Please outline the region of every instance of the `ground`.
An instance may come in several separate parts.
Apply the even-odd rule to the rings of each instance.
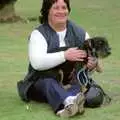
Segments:
[[[120,49],[119,44],[120,46],[120,32],[119,34],[120,28],[120,18],[119,14],[120,8],[119,0],[90,0],[92,1],[86,0],[73,0],[71,6],[72,4],[72,10],[70,14],[70,19],[74,20],[75,23],[81,26],[92,36],[96,36],[96,35],[108,37],[107,38],[109,41],[112,48],[112,55],[102,61],[101,65],[103,66],[103,73],[99,74],[100,73],[94,73],[93,77],[103,88],[112,98],[111,104],[95,109],[86,109],[85,114],[81,116],[78,115],[71,119],[76,120],[80,119],[83,120],[120,120],[120,93],[119,95],[120,88],[120,55],[119,53]],[[37,120],[52,120],[61,119],[56,116],[51,109],[51,107],[46,104],[42,104],[34,102],[31,102],[27,104],[21,101],[17,93],[16,85],[17,81],[23,79],[27,71],[28,61],[28,37],[33,29],[40,23],[37,21],[33,21],[35,22],[23,23],[19,22],[11,24],[0,24],[0,120],[28,120],[32,119]],[[24,18],[31,17],[35,17],[39,16],[40,5],[41,1],[39,0],[29,2],[29,0],[21,0],[16,3],[16,13],[20,15],[20,16]]]

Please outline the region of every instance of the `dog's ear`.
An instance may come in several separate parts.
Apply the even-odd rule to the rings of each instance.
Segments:
[[[91,41],[91,46],[92,48],[96,48],[97,49],[95,50],[100,49],[106,46],[109,46],[108,43],[107,39],[105,37],[97,36],[95,37],[93,37],[88,40]]]
[[[98,39],[98,37],[92,37],[86,40],[85,41],[85,45],[90,49],[95,48],[96,43]]]
[[[86,50],[91,49],[90,44],[90,40],[88,39],[84,41],[83,48],[84,49]]]
[[[97,36],[92,38],[94,42],[95,45],[103,46],[104,45],[108,45],[108,41],[107,40],[105,37]]]

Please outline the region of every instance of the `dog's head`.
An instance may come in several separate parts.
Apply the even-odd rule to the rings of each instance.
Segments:
[[[100,58],[104,58],[110,55],[111,53],[111,49],[108,42],[106,38],[102,37],[92,37],[94,38],[87,39],[84,44],[85,49],[89,49],[92,53],[91,52],[92,55]]]

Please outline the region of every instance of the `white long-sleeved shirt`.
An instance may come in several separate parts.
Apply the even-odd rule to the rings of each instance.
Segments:
[[[46,70],[52,68],[53,68],[58,65],[61,64],[66,61],[64,55],[64,51],[62,51],[54,53],[47,53],[47,48],[48,46],[46,41],[43,35],[37,30],[33,30],[33,32],[32,32],[30,37],[28,49],[30,50],[28,50],[29,52],[29,59],[31,64],[34,69],[39,70]],[[66,28],[64,31],[58,32],[57,33],[59,37],[60,48],[62,46],[65,46],[65,42],[64,39],[66,32]],[[85,40],[86,39],[88,39],[89,38],[89,34],[86,32]]]

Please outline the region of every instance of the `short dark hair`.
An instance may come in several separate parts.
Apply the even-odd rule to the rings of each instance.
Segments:
[[[40,11],[41,15],[40,17],[39,15],[39,20],[41,24],[44,23],[48,22],[48,17],[49,11],[52,6],[56,1],[57,3],[57,0],[43,0],[42,7]],[[67,7],[70,13],[71,10],[70,5],[70,4],[69,0],[64,0],[64,1],[67,5]]]

